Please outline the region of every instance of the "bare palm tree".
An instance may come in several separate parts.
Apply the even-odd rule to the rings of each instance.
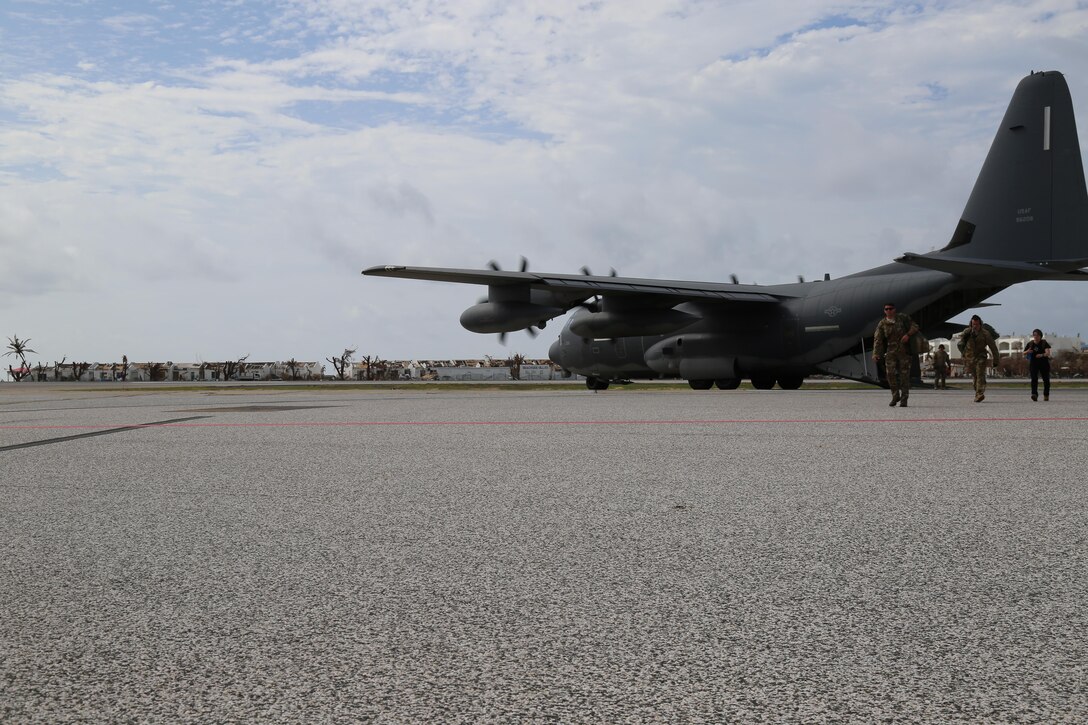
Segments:
[[[298,380],[298,371],[301,364],[294,358],[292,358],[285,363],[285,364],[290,374],[290,380]]]
[[[347,370],[357,349],[345,349],[342,355],[338,357],[325,358],[331,363],[336,371],[339,380],[346,380]]]
[[[511,371],[511,378],[516,381],[520,379],[521,368],[523,363],[525,362],[525,356],[519,353],[516,353],[507,361]]]
[[[152,363],[148,363],[147,367],[149,380],[153,382],[166,380],[166,368],[162,363],[154,362]]]
[[[20,366],[19,370],[15,370],[9,364],[9,373],[16,382],[20,381],[30,374],[30,368],[25,357],[27,353],[36,353],[36,351],[28,347],[29,338],[20,340],[16,334],[8,339],[7,351],[2,355],[7,356],[17,356],[20,362]]]
[[[237,361],[233,360],[223,363],[223,380],[226,381],[232,379],[235,374],[241,375],[245,370],[245,362],[250,355],[249,354],[240,357]]]

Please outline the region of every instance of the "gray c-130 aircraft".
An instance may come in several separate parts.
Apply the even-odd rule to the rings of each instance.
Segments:
[[[925,254],[905,253],[889,264],[835,279],[774,285],[755,285],[528,272],[523,261],[521,271],[454,269],[378,265],[363,271],[364,275],[487,285],[487,298],[465,310],[459,321],[466,329],[480,333],[502,333],[543,326],[547,321],[576,309],[548,353],[563,369],[584,375],[589,389],[605,389],[610,382],[643,377],[685,378],[694,389],[734,389],[747,377],[757,389],[797,389],[808,374],[822,373],[875,384],[884,384],[871,356],[874,330],[887,300],[913,317],[926,337],[949,337],[958,329],[946,321],[1012,285],[1030,280],[1088,280],[1088,198],[1071,97],[1064,76],[1055,70],[1028,74],[1017,86],[955,231],[943,249]]]

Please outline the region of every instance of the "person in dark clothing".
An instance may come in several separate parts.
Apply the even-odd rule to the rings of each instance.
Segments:
[[[1028,359],[1031,381],[1031,400],[1038,401],[1038,382],[1040,375],[1043,380],[1043,401],[1049,401],[1050,385],[1050,371],[1051,345],[1043,338],[1041,330],[1035,329],[1032,334],[1032,339],[1025,347],[1025,355]]]

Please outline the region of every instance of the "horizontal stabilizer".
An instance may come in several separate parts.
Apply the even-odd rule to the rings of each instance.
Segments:
[[[922,255],[911,253],[906,253],[894,261],[901,263],[944,272],[963,277],[976,277],[987,278],[995,283],[1007,283],[1011,280],[1020,281],[1042,280],[1051,281],[1074,280],[1088,280],[1088,273],[1080,268],[1088,265],[1088,260],[1050,260],[1039,263],[1004,260]]]

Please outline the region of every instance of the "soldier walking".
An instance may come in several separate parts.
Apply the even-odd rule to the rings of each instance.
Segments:
[[[972,315],[970,322],[970,326],[963,331],[962,336],[964,344],[965,368],[970,370],[974,381],[975,395],[975,402],[982,402],[985,398],[986,382],[986,370],[988,366],[987,350],[992,352],[994,364],[999,360],[999,352],[993,336],[983,325],[981,318],[977,315]]]
[[[933,356],[934,374],[934,389],[947,389],[946,378],[949,368],[949,357],[944,345],[940,344]]]
[[[889,405],[893,407],[898,403],[902,407],[908,407],[911,366],[910,336],[918,332],[919,328],[906,313],[897,313],[895,303],[886,303],[884,307],[884,317],[878,322],[874,336],[873,361],[878,364],[881,357],[884,359],[887,381],[892,392],[892,398]]]
[[[1050,386],[1050,369],[1051,345],[1043,337],[1041,330],[1035,329],[1032,334],[1032,340],[1028,342],[1025,351],[1029,364],[1031,384],[1031,401],[1038,401],[1038,380],[1041,375],[1043,379],[1043,392],[1044,402],[1049,400]]]

